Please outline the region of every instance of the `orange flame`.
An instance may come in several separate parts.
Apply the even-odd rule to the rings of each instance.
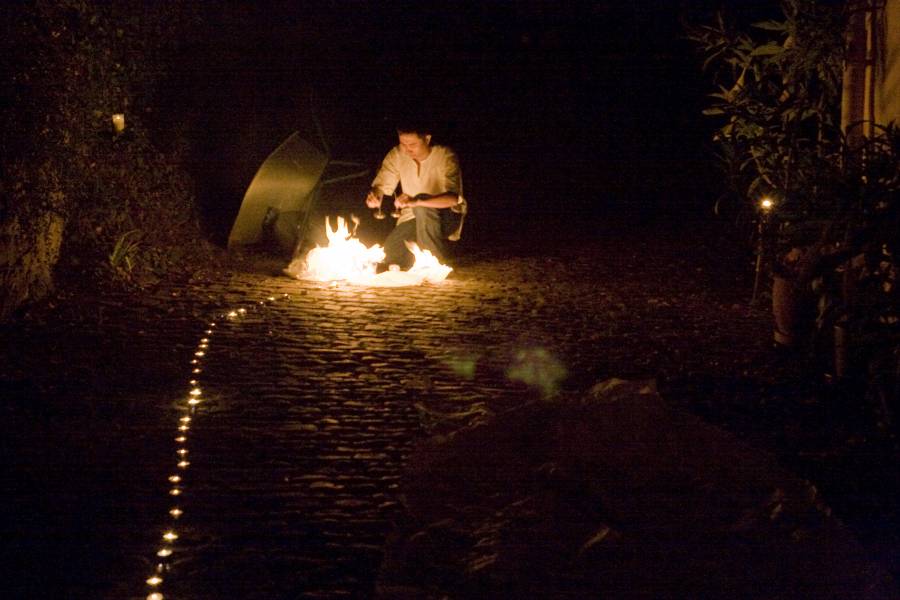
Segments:
[[[407,246],[415,258],[414,264],[408,271],[390,270],[376,275],[376,265],[385,259],[384,249],[377,244],[368,248],[350,232],[346,222],[342,217],[337,217],[337,228],[333,230],[328,217],[326,217],[327,246],[319,246],[309,251],[305,258],[294,260],[284,272],[299,279],[326,282],[344,281],[351,284],[378,287],[394,287],[420,285],[424,283],[438,283],[446,279],[452,268],[442,264],[429,250],[420,250],[415,243],[407,242]]]

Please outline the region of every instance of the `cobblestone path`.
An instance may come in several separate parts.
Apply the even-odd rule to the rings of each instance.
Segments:
[[[538,259],[485,262],[460,271],[443,285],[400,289],[368,289],[297,282],[281,277],[239,274],[208,289],[230,308],[250,307],[244,317],[225,321],[215,332],[203,362],[203,402],[194,420],[190,440],[191,464],[186,480],[177,559],[165,576],[166,598],[279,598],[366,597],[372,592],[385,538],[398,505],[398,485],[410,446],[424,434],[423,424],[435,414],[504,410],[546,391],[567,371],[571,385],[590,382],[611,368],[602,361],[609,344],[621,344],[638,323],[622,316],[638,308],[627,304],[627,286],[597,285],[596,253],[571,260]],[[643,327],[690,323],[685,312],[666,302],[649,308]],[[629,373],[646,373],[655,354],[649,351],[629,365]],[[538,388],[510,380],[511,369]],[[278,300],[260,304],[270,294]]]
[[[212,338],[201,378],[205,400],[197,414],[191,440],[191,466],[185,485],[185,507],[179,552],[186,557],[167,574],[174,597],[219,598],[365,597],[371,593],[381,556],[381,548],[397,503],[397,486],[410,445],[422,434],[418,403],[440,413],[469,410],[483,405],[522,401],[528,392],[523,385],[511,385],[504,375],[505,365],[524,338],[534,334],[525,318],[531,309],[505,304],[502,284],[453,280],[436,287],[382,290],[327,286],[253,277],[227,283],[234,307],[251,306],[261,290],[279,298],[219,327]],[[232,292],[246,290],[246,303]],[[532,344],[546,343],[539,334]]]
[[[400,510],[399,486],[409,450],[431,433],[436,415],[459,412],[500,414],[561,384],[564,392],[578,392],[607,377],[659,377],[692,370],[716,373],[715,357],[730,349],[740,357],[728,365],[752,364],[766,354],[767,314],[746,309],[746,290],[688,254],[686,240],[620,236],[544,256],[471,256],[440,286],[374,290],[298,282],[260,270],[218,274],[212,281],[143,306],[111,303],[100,333],[83,332],[78,324],[48,332],[49,356],[80,381],[57,384],[44,405],[35,405],[28,387],[8,402],[5,443],[19,458],[13,465],[12,511],[21,517],[5,529],[11,569],[20,574],[3,585],[8,597],[145,598],[172,503],[185,510],[160,591],[169,599],[368,597],[373,589],[384,540]],[[202,360],[202,397],[186,442],[190,459],[177,499],[167,496],[166,478],[175,470],[175,427],[191,373],[188,361],[211,314],[219,323]],[[223,312],[248,308],[240,319],[222,319]],[[712,313],[722,317],[713,324],[698,316]],[[36,369],[23,358],[22,373]]]

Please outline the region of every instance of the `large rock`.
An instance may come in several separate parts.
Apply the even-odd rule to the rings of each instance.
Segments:
[[[553,403],[536,403],[495,419],[492,423],[460,432],[448,442],[426,444],[411,457],[412,470],[405,486],[406,518],[389,543],[379,588],[381,598],[824,598],[896,598],[896,588],[883,569],[868,561],[863,550],[819,498],[814,486],[783,471],[773,458],[693,416],[672,410],[650,384],[614,380],[597,385],[587,397]]]

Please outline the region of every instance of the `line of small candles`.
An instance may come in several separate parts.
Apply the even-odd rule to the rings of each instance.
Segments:
[[[177,432],[174,440],[176,444],[176,470],[166,478],[171,486],[167,494],[173,498],[181,497],[185,490],[184,481],[190,462],[187,457],[189,453],[187,445],[189,432],[199,406],[203,401],[203,393],[200,383],[200,377],[203,372],[202,359],[208,354],[210,341],[218,326],[218,321],[214,320],[209,323],[189,362],[191,374],[189,389],[185,403],[179,406],[181,413],[177,421]],[[184,516],[180,503],[175,502],[169,510],[170,525],[162,535],[162,542],[156,553],[156,566],[153,572],[146,580],[149,592],[145,600],[166,600],[162,591],[163,575],[169,572],[171,558],[175,552],[175,543],[179,538],[175,524]],[[248,311],[244,308],[239,308],[220,315],[219,321],[231,322],[243,317]],[[254,309],[277,300],[276,296],[269,296],[266,300],[260,301],[251,307]],[[289,294],[282,294],[280,298],[289,299]]]

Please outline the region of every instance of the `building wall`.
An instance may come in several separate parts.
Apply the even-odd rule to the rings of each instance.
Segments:
[[[900,0],[886,0],[882,21],[879,28],[879,50],[877,54],[875,93],[875,121],[879,124],[886,124],[893,121],[900,125]]]
[[[851,0],[849,7],[851,16],[846,31],[848,50],[844,73],[842,107],[842,127],[851,145],[861,143],[863,139],[877,133],[876,125],[886,125],[891,122],[900,123],[900,0]]]

